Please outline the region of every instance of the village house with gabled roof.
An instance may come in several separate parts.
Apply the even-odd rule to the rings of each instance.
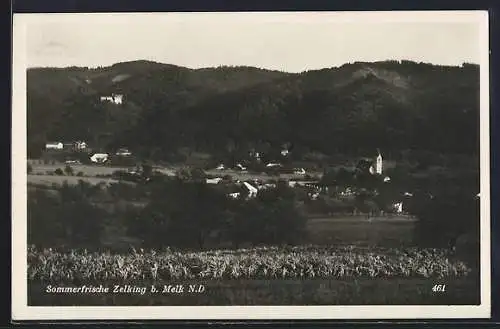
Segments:
[[[123,95],[121,94],[114,94],[114,93],[110,96],[101,96],[100,99],[101,102],[110,102],[118,105],[123,103]]]
[[[49,149],[62,150],[64,148],[64,144],[61,142],[47,142],[45,146],[45,147],[48,151]]]

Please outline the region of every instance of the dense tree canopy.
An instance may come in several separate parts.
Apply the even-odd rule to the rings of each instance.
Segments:
[[[62,140],[85,139],[94,147],[120,147],[124,145],[147,157],[170,158],[182,147],[214,153],[255,147],[262,148],[280,148],[283,143],[289,143],[293,149],[302,153],[317,151],[327,154],[346,153],[358,153],[383,147],[385,152],[393,150],[416,149],[444,153],[460,153],[473,154],[478,152],[479,76],[478,66],[449,67],[403,61],[346,64],[340,67],[294,74],[243,67],[225,67],[197,70],[143,61],[116,64],[103,69],[28,69],[28,151],[34,156],[47,140]],[[122,105],[100,103],[99,97],[114,92],[124,93],[126,99]]]

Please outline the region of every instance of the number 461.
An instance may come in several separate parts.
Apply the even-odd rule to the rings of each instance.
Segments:
[[[446,285],[437,284],[439,285],[434,285],[432,289],[433,292],[445,292]]]

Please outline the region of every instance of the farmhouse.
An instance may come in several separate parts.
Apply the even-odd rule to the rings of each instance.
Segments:
[[[242,171],[246,171],[247,169],[246,167],[239,163],[236,165],[236,168]]]
[[[246,182],[237,181],[236,184],[232,184],[228,185],[229,189],[229,190],[227,195],[233,198],[238,198],[242,196],[246,196],[247,199],[256,197],[258,192],[258,189],[252,185],[250,183]]]
[[[107,161],[108,159],[108,154],[104,153],[96,153],[90,157],[90,160],[95,163],[103,163]]]
[[[210,178],[206,179],[206,183],[209,184],[219,184],[223,179],[219,177],[215,177],[217,178]]]
[[[78,150],[82,150],[87,148],[87,143],[83,141],[76,141],[75,144],[75,148]]]
[[[394,211],[399,214],[403,213],[403,202],[398,202],[394,203],[392,207],[393,207]]]
[[[123,95],[119,94],[113,94],[110,96],[101,96],[100,99],[101,102],[110,102],[116,104],[122,104],[123,102]]]
[[[248,197],[251,198],[256,197],[257,193],[258,193],[258,189],[253,186],[247,182],[243,182],[243,184],[246,188],[248,191]]]
[[[62,142],[47,142],[45,147],[48,151],[48,149],[62,150],[64,146]]]
[[[299,175],[304,175],[306,174],[306,170],[305,172],[304,168],[295,168],[294,170],[294,174]]]
[[[283,166],[279,163],[275,163],[271,162],[272,163],[269,163],[265,166],[269,168],[277,167],[281,167]]]

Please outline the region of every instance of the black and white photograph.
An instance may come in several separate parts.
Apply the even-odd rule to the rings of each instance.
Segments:
[[[13,14],[12,230],[13,244],[12,315],[15,320],[140,319],[343,319],[486,318],[490,316],[490,229],[488,13],[480,11],[375,12],[241,12]]]

